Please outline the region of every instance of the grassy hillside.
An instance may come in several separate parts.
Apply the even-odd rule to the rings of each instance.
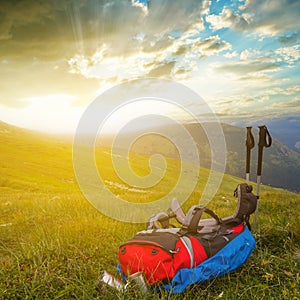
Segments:
[[[133,236],[137,230],[144,228],[144,224],[129,224],[110,219],[99,212],[83,197],[77,185],[72,166],[72,143],[23,130],[1,123],[0,128],[0,299],[141,299],[139,294],[118,294],[109,290],[101,294],[94,286],[100,271],[105,270],[115,274],[118,246]],[[300,248],[299,207],[300,195],[291,193],[284,190],[262,186],[256,249],[245,265],[233,273],[204,284],[196,285],[190,288],[183,295],[149,294],[146,299],[217,299],[299,299],[299,261],[294,254]],[[110,162],[108,149],[97,149],[96,154],[98,164],[106,180],[114,183],[112,191],[133,201],[147,201],[168,193],[170,186],[174,185],[178,178],[179,161],[167,158],[168,168],[164,179],[158,186],[148,189],[152,196],[148,198],[132,190],[128,190],[117,177]],[[222,217],[234,212],[236,202],[232,195],[233,190],[242,179],[226,175],[215,199],[208,204]],[[131,154],[132,168],[141,175],[149,173],[148,156]],[[185,209],[199,200],[208,174],[208,170],[202,169],[199,181],[189,200],[184,204]]]

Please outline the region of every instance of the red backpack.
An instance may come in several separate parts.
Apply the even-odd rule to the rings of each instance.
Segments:
[[[244,231],[244,224],[249,226],[249,216],[255,211],[257,203],[256,196],[252,194],[252,187],[245,183],[238,185],[235,193],[238,198],[238,206],[235,214],[227,218],[221,219],[211,210],[202,206],[192,206],[185,216],[176,198],[172,201],[170,213],[159,213],[151,217],[148,223],[147,230],[138,232],[132,239],[120,246],[118,253],[120,267],[122,272],[126,276],[142,271],[146,280],[150,284],[169,282],[179,270],[186,268],[193,268],[214,255],[223,248]],[[176,217],[177,221],[183,225],[179,228],[169,228],[171,217]],[[208,214],[211,218],[201,220],[203,213]]]

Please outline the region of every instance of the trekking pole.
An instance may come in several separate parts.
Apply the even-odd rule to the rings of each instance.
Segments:
[[[249,183],[250,175],[250,166],[251,150],[254,146],[255,145],[254,138],[251,131],[252,127],[250,126],[251,127],[246,127],[247,131],[246,146],[246,183]]]
[[[258,151],[258,155],[257,174],[257,190],[256,195],[258,201],[259,199],[260,189],[261,179],[262,169],[263,149],[265,147],[267,148],[271,146],[272,142],[272,139],[265,125],[261,126],[259,126],[259,136]],[[256,232],[257,223],[258,209],[258,203],[257,201],[257,206],[255,211],[254,220],[254,232]]]

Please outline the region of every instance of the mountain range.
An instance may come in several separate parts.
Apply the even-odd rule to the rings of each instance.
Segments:
[[[285,189],[296,192],[300,192],[300,153],[293,150],[273,136],[273,142],[271,148],[264,148],[263,155],[262,180],[263,184]],[[127,145],[132,141],[130,151],[140,154],[151,155],[156,154],[160,154],[167,157],[180,158],[179,153],[175,145],[162,135],[154,132],[163,132],[174,136],[175,128],[171,125],[165,125],[165,126],[151,130],[149,134],[145,134],[142,130],[125,134],[121,138],[118,146]],[[243,178],[245,175],[246,151],[246,128],[239,127],[226,124],[221,124],[226,143],[226,173],[232,175]],[[211,164],[211,149],[204,128],[198,124],[193,123],[184,125],[197,145],[201,164],[202,167],[210,168]],[[258,129],[254,128],[252,130],[255,141],[255,147],[251,152],[251,167],[250,180],[256,181],[256,175],[258,151],[258,138],[259,134]],[[180,137],[182,143],[188,144],[190,140]],[[106,143],[110,140],[107,136]]]
[[[299,153],[300,153],[300,116],[289,116],[291,117],[286,117],[270,119],[262,120],[252,122],[253,126],[257,126],[262,123],[268,126],[268,127],[272,132],[273,137],[274,137],[286,145],[291,149]],[[233,120],[233,123],[229,123],[243,128],[246,124],[240,122],[236,123]]]
[[[293,150],[280,141],[273,137],[272,147],[264,149],[262,176],[262,184],[285,189],[295,192],[300,192],[300,153]],[[138,154],[147,155],[160,154],[167,157],[180,159],[179,153],[175,145],[162,135],[153,133],[146,134],[142,130],[134,132],[123,133],[119,147],[125,146],[122,150],[126,150],[127,145],[130,144],[130,151]],[[226,173],[232,175],[243,178],[245,177],[245,164],[246,148],[245,144],[246,136],[246,129],[226,124],[222,124],[222,128],[226,143]],[[184,125],[196,143],[201,163],[201,167],[210,168],[211,164],[211,149],[204,129],[198,124],[193,123]],[[0,135],[13,137],[30,136],[29,142],[33,140],[37,142],[47,143],[47,141],[52,141],[54,137],[49,135],[30,131],[10,125],[0,121]],[[258,130],[253,127],[253,133],[255,140],[256,147],[251,151],[251,171],[250,180],[256,181]],[[165,125],[164,128],[155,128],[150,132],[171,132],[176,135],[173,125]],[[63,145],[71,144],[70,137],[57,137],[57,140],[62,142]],[[102,142],[107,146],[111,145],[112,140],[111,136],[102,137]],[[182,144],[188,145],[189,141],[184,138],[180,137]],[[22,145],[15,145],[20,148],[25,147]],[[189,151],[185,154],[189,157]]]

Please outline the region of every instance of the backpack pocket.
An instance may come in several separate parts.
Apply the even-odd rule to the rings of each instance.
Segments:
[[[132,239],[126,243],[121,246],[118,253],[120,266],[123,273],[128,276],[137,272],[143,271],[144,275],[150,285],[151,284],[156,283],[160,281],[168,280],[174,277],[175,273],[174,271],[173,264],[174,253],[172,253],[172,250],[166,249],[158,243],[147,240]]]
[[[163,229],[165,230],[148,230],[139,232],[135,237],[128,241],[120,247],[118,253],[121,270],[126,276],[142,271],[149,284],[156,283],[162,281],[166,281],[174,277],[175,273],[174,268],[174,254],[178,251],[177,247],[177,243],[179,239],[178,235],[169,230]]]
[[[193,268],[208,257],[201,243],[194,237],[181,236],[171,233],[166,230],[152,231],[148,230],[137,234],[134,238],[130,240],[121,246],[118,253],[120,266],[123,273],[127,276],[131,275],[137,272],[143,271],[144,275],[150,285],[151,284],[161,282],[167,282],[171,280],[179,269],[186,268]]]

